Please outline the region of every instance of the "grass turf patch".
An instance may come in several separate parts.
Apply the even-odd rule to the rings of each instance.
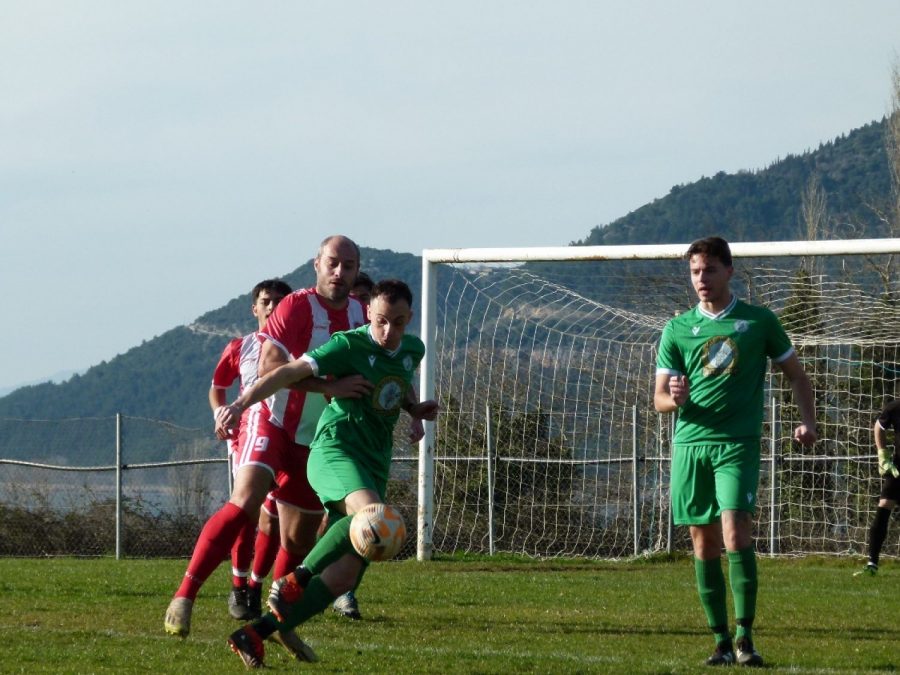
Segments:
[[[692,567],[687,557],[634,561],[536,560],[506,557],[452,558],[423,563],[407,561],[371,565],[358,595],[364,619],[355,623],[329,611],[300,627],[300,635],[312,645],[321,659],[316,665],[293,662],[278,645],[267,643],[267,663],[274,672],[473,673],[695,673],[714,646],[697,599]],[[195,606],[191,635],[185,641],[163,634],[162,617],[186,565],[184,560],[51,559],[0,559],[0,588],[11,607],[0,622],[5,672],[185,672],[242,672],[243,664],[227,649],[225,638],[241,624],[227,615],[228,565],[223,564],[203,588]],[[754,640],[772,670],[797,673],[891,671],[900,667],[896,646],[900,631],[886,616],[895,583],[900,582],[900,571],[889,560],[876,578],[853,577],[858,560],[811,558],[760,558],[760,600]]]

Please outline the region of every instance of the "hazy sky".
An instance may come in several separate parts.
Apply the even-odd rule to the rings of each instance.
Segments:
[[[0,324],[0,389],[100,363],[227,302],[263,278],[288,273],[310,258],[324,235],[344,232],[365,246],[418,253],[424,248],[564,245],[668,192],[671,187],[719,172],[761,168],[882,117],[888,109],[890,68],[900,50],[900,4],[897,0],[710,2],[425,1],[391,2],[156,2],[0,0],[0,276],[4,301]]]

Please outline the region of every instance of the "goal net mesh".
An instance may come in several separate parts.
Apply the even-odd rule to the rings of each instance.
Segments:
[[[435,392],[443,410],[436,427],[432,542],[435,552],[507,552],[538,556],[622,557],[639,553],[690,548],[686,530],[670,526],[669,479],[673,417],[654,412],[652,398],[657,343],[665,321],[696,303],[683,260],[638,260],[437,266]],[[736,259],[733,289],[738,297],[771,308],[781,319],[815,388],[820,442],[806,450],[790,439],[799,418],[787,380],[775,370],[767,378],[756,527],[757,549],[773,553],[840,553],[865,551],[868,526],[880,491],[871,428],[882,405],[897,395],[900,294],[887,256]],[[896,534],[884,546],[886,556],[899,553]]]

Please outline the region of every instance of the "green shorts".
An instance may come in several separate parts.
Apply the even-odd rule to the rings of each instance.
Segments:
[[[307,474],[310,484],[317,494],[322,504],[330,510],[334,504],[344,499],[348,494],[361,489],[375,490],[383,503],[386,494],[387,480],[379,477],[375,472],[366,467],[365,462],[343,450],[332,446],[313,445],[307,464]]]
[[[676,525],[704,525],[718,522],[723,509],[755,513],[760,461],[760,443],[757,438],[751,441],[701,445],[674,445],[671,475],[671,489],[673,519]]]

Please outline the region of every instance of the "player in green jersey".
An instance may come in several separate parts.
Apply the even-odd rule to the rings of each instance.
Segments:
[[[355,377],[362,397],[332,399],[319,419],[307,467],[309,481],[328,511],[330,526],[296,571],[275,582],[268,602],[274,611],[233,633],[228,642],[250,668],[263,664],[263,640],[274,632],[296,626],[326,609],[340,595],[354,588],[368,563],[354,551],[348,535],[353,514],[371,503],[384,503],[391,461],[394,427],[403,408],[415,419],[434,420],[439,406],[432,400],[414,403],[411,399],[413,375],[425,352],[421,339],[404,333],[412,317],[412,293],[406,284],[397,280],[384,280],[374,286],[369,307],[370,325],[334,334],[328,343],[273,371],[243,392],[219,419],[224,426],[239,418],[246,407],[302,380],[314,376]]]
[[[657,412],[678,412],[673,451],[671,482],[672,507],[675,524],[689,526],[693,547],[696,579],[701,602],[717,645],[706,664],[763,666],[762,658],[753,646],[751,630],[755,616],[758,582],[752,525],[759,476],[760,444],[767,362],[769,358],[789,379],[801,419],[793,437],[804,446],[816,442],[815,404],[811,384],[777,317],[767,308],[752,306],[737,299],[729,289],[733,270],[729,244],[717,236],[694,241],[686,252],[692,284],[700,303],[666,323],[658,350],[654,403]],[[729,576],[737,623],[734,644],[728,624],[725,581],[721,561],[723,543],[729,563]]]

